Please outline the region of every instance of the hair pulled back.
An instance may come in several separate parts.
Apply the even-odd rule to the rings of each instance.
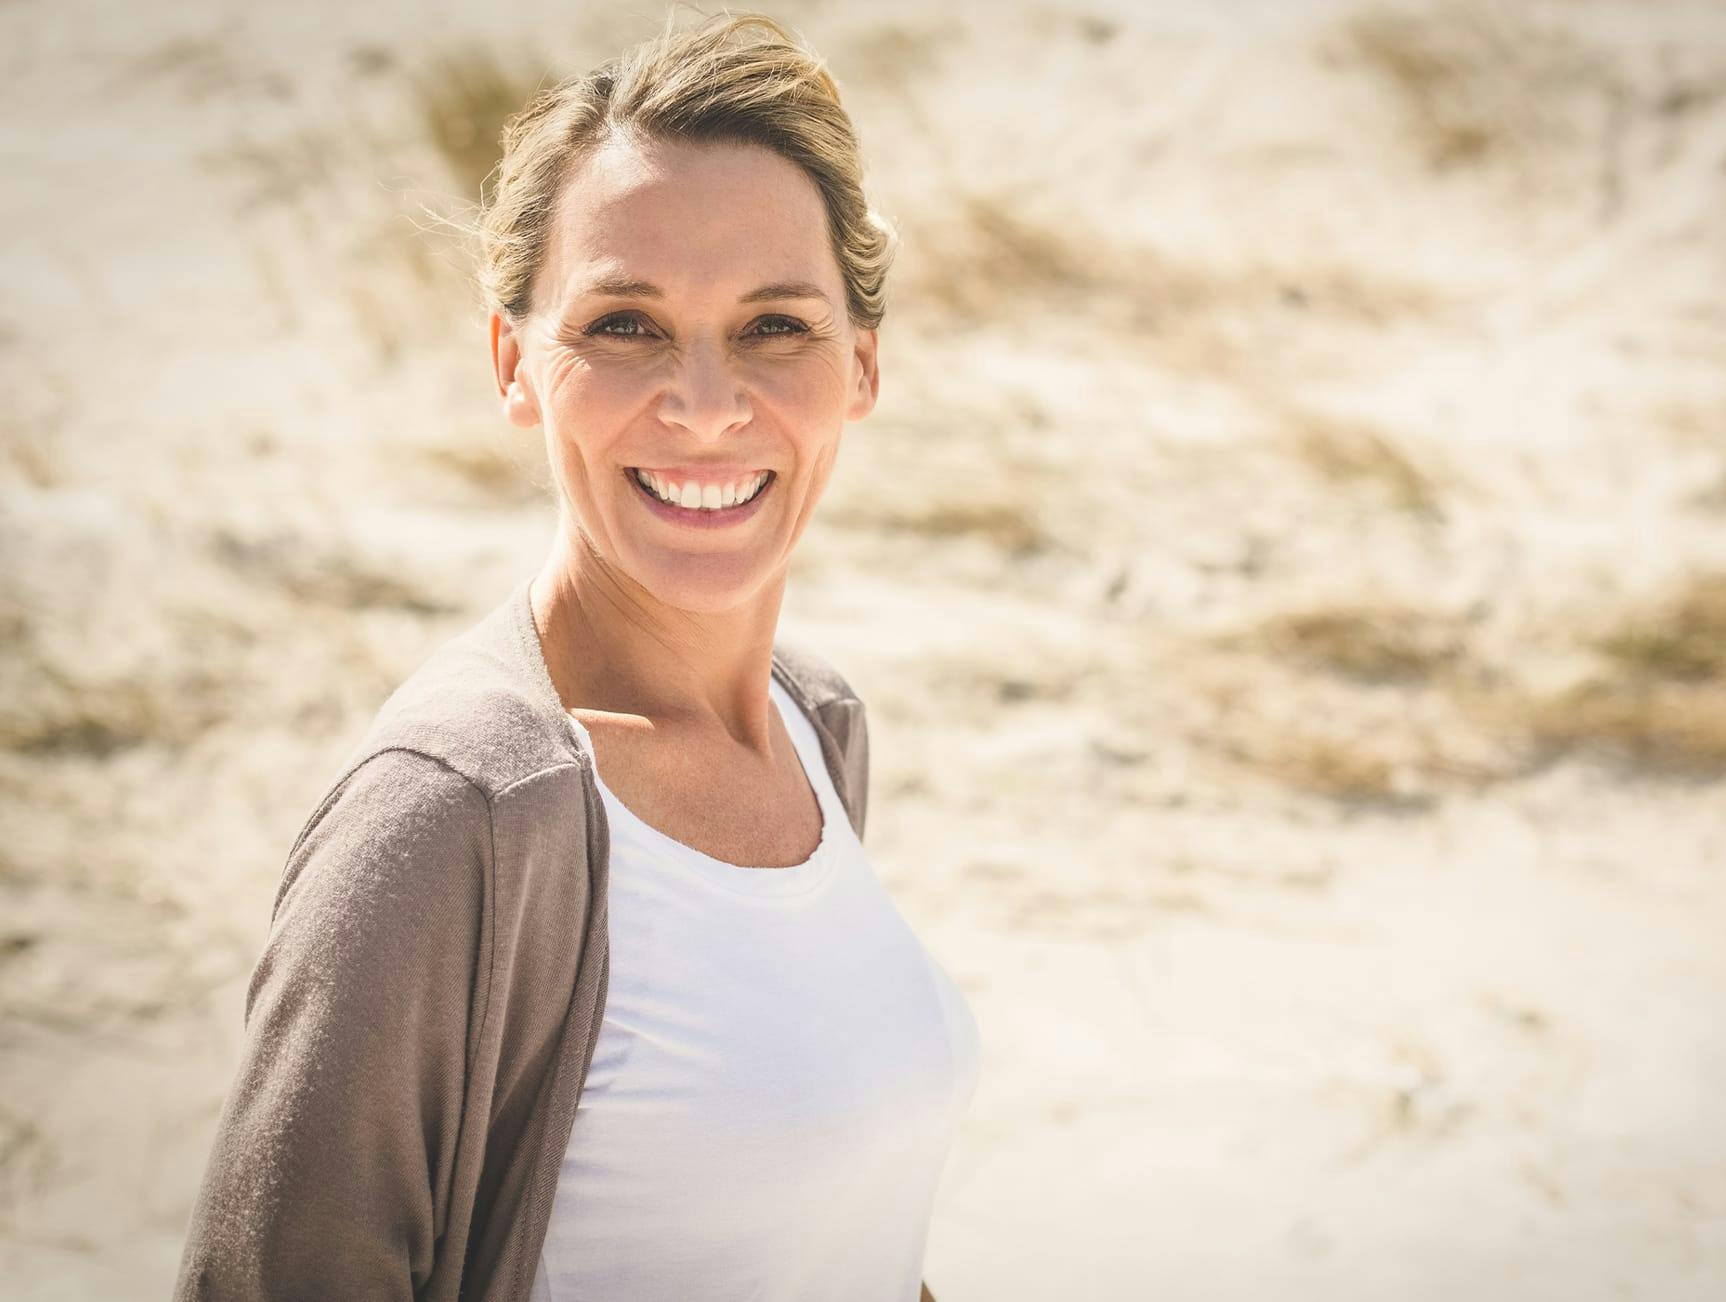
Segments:
[[[825,63],[776,20],[760,13],[722,14],[686,32],[667,29],[587,73],[542,89],[503,127],[503,156],[482,190],[479,222],[480,288],[487,307],[517,325],[532,313],[535,279],[546,258],[559,195],[582,158],[612,135],[689,141],[757,144],[801,167],[818,189],[827,213],[830,242],[845,285],[848,315],[856,329],[876,328],[885,314],[885,280],[899,241],[894,225],[870,207],[863,192],[861,159],[856,133]]]

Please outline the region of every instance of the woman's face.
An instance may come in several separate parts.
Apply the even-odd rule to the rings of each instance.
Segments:
[[[731,609],[782,575],[834,468],[843,423],[869,414],[878,390],[875,330],[854,330],[845,311],[844,285],[828,239],[825,207],[814,184],[796,165],[763,147],[612,139],[589,156],[568,181],[535,289],[534,314],[517,328],[491,316],[493,362],[506,413],[518,426],[544,425],[551,468],[567,511],[598,555],[664,603],[690,611]],[[668,506],[638,480],[642,470],[685,503]],[[756,497],[742,501],[762,472],[769,476]]]

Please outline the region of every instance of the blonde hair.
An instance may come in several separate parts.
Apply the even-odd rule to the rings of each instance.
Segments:
[[[479,222],[480,288],[487,306],[515,324],[531,315],[535,280],[545,258],[559,195],[580,160],[611,135],[625,133],[646,138],[757,144],[797,164],[817,187],[826,208],[830,241],[845,285],[848,316],[858,329],[875,328],[885,314],[885,280],[899,241],[894,225],[869,206],[862,189],[862,166],[856,133],[825,63],[776,20],[761,14],[723,12],[688,32],[674,32],[670,15],[662,32],[587,73],[539,91],[503,128],[504,155],[482,189]]]

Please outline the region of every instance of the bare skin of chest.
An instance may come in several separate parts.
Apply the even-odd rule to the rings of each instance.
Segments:
[[[767,869],[803,864],[821,839],[822,815],[819,802],[781,719],[774,717],[774,758],[770,764],[726,738],[705,741],[664,735],[642,717],[572,709],[592,737],[597,768],[608,789],[638,818],[676,841],[729,864]]]

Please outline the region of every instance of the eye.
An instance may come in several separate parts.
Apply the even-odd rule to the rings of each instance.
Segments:
[[[583,334],[590,336],[598,335],[619,338],[645,337],[645,328],[637,315],[632,313],[614,313],[601,319],[584,329]],[[614,325],[631,326],[636,328],[628,331],[615,331],[609,328]]]
[[[779,315],[761,317],[758,325],[779,327],[763,332],[769,336],[786,336],[807,333],[809,327],[794,318]]]
[[[626,312],[609,314],[583,329],[583,335],[617,338],[649,338],[651,334],[637,314]],[[759,318],[753,332],[760,337],[789,337],[809,333],[810,327],[795,318],[777,314]]]

